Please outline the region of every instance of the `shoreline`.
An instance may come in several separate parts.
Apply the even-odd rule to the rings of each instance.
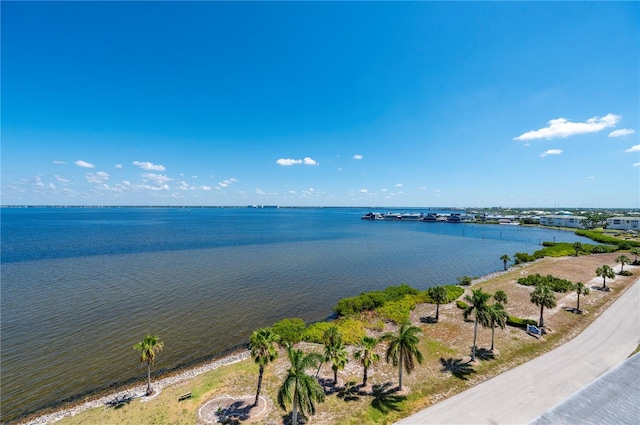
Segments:
[[[114,400],[126,398],[137,399],[144,399],[140,401],[147,401],[152,400],[158,396],[165,387],[188,380],[192,378],[223,366],[229,365],[243,361],[250,357],[250,353],[248,349],[234,351],[233,353],[217,358],[194,367],[190,367],[160,379],[151,382],[154,389],[153,395],[146,397],[146,382],[130,387],[126,387],[115,389],[107,394],[92,400],[82,402],[58,409],[53,412],[40,415],[31,419],[19,419],[15,422],[8,422],[8,424],[25,425],[41,425],[54,423],[66,417],[70,417],[87,410],[102,406],[105,406]]]

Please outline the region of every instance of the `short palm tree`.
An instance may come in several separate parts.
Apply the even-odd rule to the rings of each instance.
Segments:
[[[153,393],[153,388],[151,384],[151,365],[154,364],[156,353],[162,351],[164,343],[160,341],[158,336],[152,335],[146,335],[144,339],[133,346],[134,350],[140,351],[140,359],[142,363],[147,363],[147,382],[148,384],[146,393],[147,397]]]
[[[329,346],[325,346],[325,358],[331,362],[331,367],[334,373],[334,385],[337,385],[337,376],[338,370],[344,369],[344,368],[348,362],[348,354],[345,345],[341,342]]]
[[[325,356],[322,362],[319,363],[316,373],[316,378],[318,377],[322,364],[331,360],[329,355],[332,349],[332,347],[336,347],[342,344],[342,339],[343,337],[337,325],[332,325],[327,329],[325,330],[322,337],[322,341],[325,348]]]
[[[482,292],[482,288],[472,291],[472,295],[465,295],[464,300],[469,304],[467,308],[464,309],[463,314],[464,319],[467,320],[475,311],[474,326],[474,337],[472,351],[471,361],[475,361],[477,334],[478,324],[485,326],[490,326],[491,318],[488,310],[489,308],[487,302],[491,296],[489,293]]]
[[[317,353],[312,353],[306,354],[301,350],[294,350],[292,346],[287,346],[287,352],[291,367],[287,370],[287,374],[278,392],[277,397],[278,405],[285,411],[288,405],[292,404],[292,424],[297,425],[298,409],[304,418],[305,416],[315,414],[315,403],[324,401],[325,396],[322,388],[318,382],[314,377],[307,374],[305,370],[317,367],[318,363],[322,361],[322,356]]]
[[[625,265],[631,262],[631,261],[628,257],[624,255],[619,255],[615,260],[616,262],[621,264],[621,268],[620,273],[623,273],[624,265]]]
[[[441,286],[437,286],[429,289],[428,294],[434,302],[436,302],[437,306],[435,318],[436,323],[439,319],[439,304],[447,302],[448,298],[447,292],[445,288]]]
[[[544,327],[543,312],[544,308],[552,308],[556,306],[556,298],[554,293],[548,285],[543,283],[538,283],[530,296],[530,301],[534,304],[540,307],[539,329]]]
[[[408,322],[404,322],[400,327],[397,334],[387,333],[380,338],[389,343],[386,352],[386,362],[392,361],[394,366],[399,367],[399,383],[398,388],[402,392],[402,371],[404,366],[405,371],[409,374],[415,369],[415,361],[422,364],[423,356],[418,347],[419,339],[417,334],[421,333],[421,329],[412,325]]]
[[[494,300],[498,303],[504,306],[508,303],[508,299],[507,295],[504,291],[500,290],[498,290],[493,296]]]
[[[615,273],[613,269],[609,266],[605,264],[600,267],[599,266],[596,270],[596,275],[603,278],[603,285],[601,289],[605,290],[607,289],[606,284],[606,280],[607,278],[611,279],[615,279]]]
[[[358,347],[354,354],[355,359],[360,361],[360,362],[363,367],[363,387],[366,387],[368,378],[368,370],[372,364],[379,360],[379,355],[374,352],[375,348],[379,342],[379,339],[373,337],[367,336],[363,336],[358,346]]]
[[[630,252],[633,256],[634,254],[634,264],[638,264],[638,258],[640,255],[640,247],[635,247],[630,250]]]
[[[511,260],[511,259],[506,253],[499,258],[503,261],[504,270],[506,271],[507,269],[507,262]]]
[[[491,341],[491,346],[490,350],[494,352],[494,339],[495,327],[498,326],[502,329],[504,329],[508,318],[508,314],[504,309],[503,305],[497,302],[490,306],[488,312],[491,319],[491,328],[492,332]]]
[[[257,388],[254,406],[258,404],[265,367],[271,362],[273,362],[278,356],[278,350],[275,344],[279,341],[279,336],[270,328],[263,328],[253,332],[250,338],[250,350],[251,354],[259,368],[259,372]]]
[[[573,247],[575,251],[575,256],[578,257],[583,248],[583,244],[580,242],[574,242],[573,245]]]
[[[577,294],[577,304],[576,311],[580,313],[582,311],[580,308],[580,295],[588,295],[590,292],[589,288],[585,286],[582,282],[577,282],[575,286],[575,290]]]

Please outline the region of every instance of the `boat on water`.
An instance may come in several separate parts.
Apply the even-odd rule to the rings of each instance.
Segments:
[[[438,221],[438,217],[437,214],[431,213],[426,214],[428,215],[423,216],[420,220],[420,221],[427,222],[436,222]]]
[[[461,218],[460,214],[452,214],[448,216],[446,220],[449,223],[462,223],[463,221],[462,216]]]
[[[393,221],[419,221],[425,215],[421,213],[388,213],[384,215],[384,220]]]
[[[380,213],[370,212],[366,214],[362,216],[361,215],[361,219],[366,220],[383,220],[384,218],[384,216]]]

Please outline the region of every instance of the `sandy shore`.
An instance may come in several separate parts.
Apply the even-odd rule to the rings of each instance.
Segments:
[[[145,397],[146,387],[146,382],[138,386],[118,390],[96,399],[59,410],[55,412],[43,415],[31,420],[20,422],[20,424],[29,425],[41,425],[53,423],[65,417],[73,416],[83,411],[106,405],[115,400],[125,398],[151,400],[161,393],[162,389],[170,385],[185,381],[199,375],[223,366],[239,362],[249,358],[250,354],[248,350],[241,350],[227,356],[223,357],[193,368],[187,369],[178,373],[152,382],[155,392],[151,397]]]

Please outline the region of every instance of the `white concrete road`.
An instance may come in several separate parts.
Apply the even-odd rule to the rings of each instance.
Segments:
[[[575,338],[552,351],[469,389],[400,421],[397,425],[424,424],[527,424],[625,360],[636,348],[640,342],[640,280],[638,280],[587,328]]]

